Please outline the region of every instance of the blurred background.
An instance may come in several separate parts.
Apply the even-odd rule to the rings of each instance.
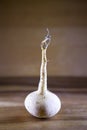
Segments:
[[[48,75],[51,76],[87,76],[87,2],[83,0],[79,1],[80,0],[42,0],[44,1],[38,0],[0,0],[0,77],[17,76],[39,76],[39,73],[41,61],[41,52],[40,45],[46,34],[46,28],[49,28],[52,39],[51,43],[48,49],[47,56],[49,61],[48,64]]]
[[[28,129],[34,130],[38,129],[38,130],[42,129],[49,130],[47,129],[54,130],[52,129],[59,130],[64,130],[64,128],[68,130],[87,130],[87,1],[85,0],[0,0],[0,130],[30,130]],[[37,90],[41,61],[41,50],[40,46],[41,42],[47,34],[46,28],[49,28],[50,33],[52,37],[51,43],[47,50],[48,66],[48,89],[58,95],[60,99],[62,104],[62,108],[59,114],[53,118],[49,120],[40,120],[32,117],[27,112],[24,107],[24,101],[26,96],[32,91]]]

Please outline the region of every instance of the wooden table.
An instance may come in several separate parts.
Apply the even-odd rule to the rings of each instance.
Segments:
[[[31,86],[19,84],[19,85],[14,84],[4,85],[6,84],[0,86],[0,130],[40,130],[87,130],[87,89],[86,87],[87,83],[84,84],[83,87],[79,85],[82,85],[80,81],[80,83],[77,84],[76,79],[75,81],[74,79],[74,84],[78,86],[76,87],[69,87],[70,83],[72,83],[72,80],[69,84],[68,80],[67,83],[66,83],[68,87],[64,86],[59,86],[55,85],[48,88],[60,97],[62,103],[62,107],[59,113],[55,116],[49,119],[39,119],[32,116],[27,112],[24,106],[24,100],[28,93],[29,93],[32,91],[36,90],[37,86],[31,85]],[[57,81],[56,82],[57,84]]]

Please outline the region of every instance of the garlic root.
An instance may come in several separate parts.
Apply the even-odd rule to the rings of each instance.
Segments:
[[[47,28],[47,32],[48,32],[46,37],[45,38],[42,42],[41,45],[42,55],[42,59],[40,71],[40,79],[38,87],[38,90],[31,93],[27,96],[24,103],[27,110],[30,114],[36,117],[41,118],[48,118],[54,116],[58,111],[59,113],[59,111],[61,107],[61,102],[58,96],[57,96],[48,90],[47,89],[47,60],[46,53],[48,46],[49,45],[51,40],[51,36],[49,35],[49,31]]]

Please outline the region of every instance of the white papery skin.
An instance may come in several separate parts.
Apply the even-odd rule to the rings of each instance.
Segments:
[[[34,116],[40,118],[48,118],[54,116],[58,111],[59,113],[60,107],[61,109],[61,104],[60,100],[56,95],[49,91],[48,91],[43,95],[42,95],[37,91],[35,91],[31,93],[26,97],[25,102],[25,106],[28,112]]]
[[[41,45],[42,55],[42,59],[40,73],[40,79],[38,87],[38,90],[31,93],[26,97],[24,104],[28,112],[32,115],[39,118],[48,118],[54,116],[58,111],[59,113],[59,111],[61,107],[61,102],[59,98],[60,97],[58,97],[54,94],[51,92],[47,90],[47,61],[46,54],[47,48],[49,44],[50,38],[49,31],[47,35],[47,36],[44,41],[43,40]]]

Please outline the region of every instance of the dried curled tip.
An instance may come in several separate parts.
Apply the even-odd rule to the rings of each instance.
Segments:
[[[47,49],[47,48],[50,43],[51,39],[51,35],[49,33],[49,29],[47,27],[47,36],[46,34],[45,38],[41,43],[41,49]]]

